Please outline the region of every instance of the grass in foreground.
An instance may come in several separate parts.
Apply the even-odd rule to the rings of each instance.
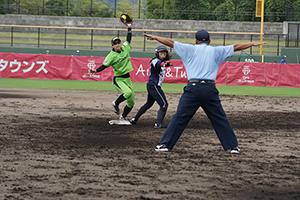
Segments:
[[[115,90],[111,82],[85,81],[65,80],[31,79],[0,78],[0,88],[21,88],[44,89],[72,90],[80,90],[103,91],[115,91]],[[300,97],[300,88],[284,87],[267,87],[245,86],[233,86],[217,85],[221,95],[238,95],[261,96],[266,96],[289,97]],[[183,89],[186,84],[168,84],[164,83],[162,87],[166,93],[183,93]],[[146,83],[133,83],[134,88],[135,92],[146,92]]]

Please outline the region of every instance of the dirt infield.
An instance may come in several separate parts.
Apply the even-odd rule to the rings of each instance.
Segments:
[[[69,200],[80,199],[171,199],[198,199],[213,200],[228,199],[232,200],[273,199],[283,200],[300,199],[300,98],[259,97],[237,96],[220,96],[224,108],[237,136],[242,154],[232,155],[228,152],[224,152],[208,119],[200,108],[171,152],[155,152],[154,147],[159,142],[164,130],[153,128],[158,108],[157,104],[143,116],[136,126],[110,126],[107,121],[118,117],[112,112],[111,103],[120,93],[115,92],[18,89],[0,88],[0,199],[65,199]],[[176,110],[180,94],[167,94],[169,109],[165,120],[168,124]],[[133,116],[146,100],[146,93],[136,93],[136,104],[129,117]]]

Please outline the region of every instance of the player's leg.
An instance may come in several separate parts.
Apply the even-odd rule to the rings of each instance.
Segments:
[[[184,89],[184,92],[180,99],[177,109],[177,112],[173,115],[172,119],[167,128],[162,138],[161,139],[160,144],[166,144],[166,147],[171,150],[178,140],[184,130],[195,113],[199,107],[200,106],[200,102],[198,99],[199,93],[198,95],[197,91],[193,91],[192,85],[188,84]]]
[[[160,108],[157,114],[157,119],[155,123],[155,126],[158,127],[166,128],[168,126],[163,123],[163,120],[166,114],[168,106],[168,103],[165,95],[161,87],[157,86],[153,85],[155,86],[152,86],[151,95],[154,97],[155,101],[159,104]]]
[[[148,90],[147,101],[139,110],[135,116],[131,121],[133,124],[137,122],[142,115],[150,108],[152,107],[155,101],[151,94],[149,92]]]
[[[113,79],[113,83],[112,81],[114,87],[119,91],[122,93],[116,100],[112,102],[112,105],[114,109],[114,112],[117,114],[119,114],[120,110],[119,109],[119,104],[126,100],[126,98],[125,98],[120,86],[119,87],[120,81],[120,80],[116,78],[118,77],[114,77]],[[118,81],[118,82],[116,81],[117,79]]]
[[[129,114],[132,109],[134,105],[134,93],[132,83],[130,77],[126,78],[123,78],[115,77],[113,82],[116,89],[121,92],[126,100],[126,105],[124,108],[122,116],[124,118],[126,118],[128,114]]]
[[[112,102],[112,105],[114,109],[114,112],[117,114],[119,114],[120,110],[119,112],[119,104],[126,100],[126,99],[122,93],[116,100]]]
[[[231,125],[224,111],[220,101],[217,89],[215,88],[216,92],[212,93],[209,98],[202,106],[203,109],[207,115],[210,120],[217,135],[225,151],[227,150],[238,146],[238,142]]]

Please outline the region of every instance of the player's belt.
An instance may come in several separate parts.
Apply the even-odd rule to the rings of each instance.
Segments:
[[[208,80],[198,79],[191,79],[190,78],[189,83],[210,83],[214,84],[216,83],[212,80]]]
[[[125,74],[120,76],[116,76],[114,77],[121,78],[126,78],[130,77],[130,74],[128,73]]]

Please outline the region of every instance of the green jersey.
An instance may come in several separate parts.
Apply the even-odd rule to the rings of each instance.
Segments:
[[[102,65],[103,65],[106,67],[112,66],[114,69],[114,76],[121,76],[128,73],[133,70],[133,68],[130,61],[130,57],[129,53],[132,47],[131,47],[129,42],[127,41],[123,43],[123,44],[121,47],[121,52],[119,53],[112,50],[106,57]]]

